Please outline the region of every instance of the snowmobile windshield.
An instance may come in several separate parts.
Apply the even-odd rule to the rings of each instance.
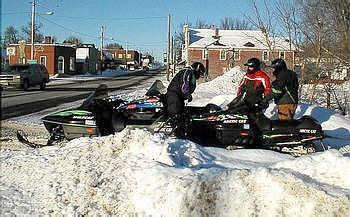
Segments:
[[[242,109],[247,108],[247,106],[245,100],[244,101],[246,93],[245,92],[241,94],[231,101],[227,106],[229,110],[238,110]]]
[[[92,92],[83,102],[83,103],[80,108],[83,109],[87,109],[91,108],[91,107],[93,103],[96,99],[101,99],[107,97],[108,97],[108,90],[107,85],[103,84],[100,84],[95,91]]]
[[[161,94],[165,94],[166,90],[166,88],[162,82],[163,81],[157,80],[151,85],[151,86],[148,90],[145,95],[150,97],[153,96],[160,96]]]

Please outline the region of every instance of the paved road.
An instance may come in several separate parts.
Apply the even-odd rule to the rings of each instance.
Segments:
[[[1,120],[32,113],[51,107],[85,98],[88,96],[91,91],[95,90],[98,85],[102,83],[106,84],[111,91],[124,89],[133,86],[138,85],[147,80],[159,76],[163,75],[159,73],[143,73],[145,72],[124,76],[100,80],[86,81],[81,81],[77,83],[54,85],[49,85],[43,92],[37,87],[31,87],[28,91],[16,90],[12,90],[10,89],[2,91],[1,96]]]

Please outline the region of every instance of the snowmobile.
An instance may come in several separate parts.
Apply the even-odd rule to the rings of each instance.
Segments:
[[[53,113],[42,118],[45,127],[50,134],[49,138],[46,144],[37,144],[29,141],[23,131],[17,131],[17,137],[19,141],[33,148],[56,144],[65,139],[70,140],[75,138],[84,137],[102,136],[109,135],[122,130],[128,125],[141,128],[156,129],[158,125],[163,126],[156,131],[163,132],[170,129],[164,126],[165,118],[163,115],[163,105],[162,98],[164,95],[159,91],[164,91],[165,88],[160,80],[156,80],[146,93],[144,98],[128,101],[119,98],[114,96],[108,96],[107,86],[102,84],[86,98],[80,107]]]
[[[119,98],[109,97],[106,84],[102,84],[83,101],[82,105],[76,108],[53,113],[42,118],[45,127],[50,134],[47,144],[38,144],[28,141],[25,134],[21,131],[17,132],[17,137],[19,141],[32,147],[40,147],[50,145],[52,145],[65,139],[69,140],[80,137],[87,137],[108,135],[115,132],[112,119],[113,115],[113,110],[125,101]]]
[[[232,101],[228,106],[228,110],[222,110],[216,107],[207,114],[192,115],[188,135],[190,139],[203,145],[221,147],[229,149],[244,148],[258,148],[269,149],[287,153],[297,156],[314,152],[318,149],[314,143],[316,141],[321,141],[322,148],[325,150],[322,140],[324,136],[321,125],[314,119],[310,116],[304,116],[297,120],[271,120],[265,116],[262,112],[253,115],[249,113],[249,107],[244,99],[244,93]]]

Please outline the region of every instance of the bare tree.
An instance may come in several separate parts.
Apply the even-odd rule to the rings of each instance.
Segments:
[[[23,35],[23,39],[30,43],[31,39],[31,22],[29,22],[28,21],[27,26],[22,26],[21,28]],[[40,31],[42,24],[41,23],[39,24],[35,24],[34,29],[34,41],[37,42],[42,42],[44,40],[44,36],[43,35]]]
[[[273,42],[275,37],[275,33],[274,24],[271,8],[271,7],[267,2],[266,0],[263,1],[264,5],[263,8],[258,8],[257,3],[256,5],[256,0],[251,0],[251,5],[254,15],[246,14],[243,15],[252,26],[253,28],[261,30],[264,36],[264,41],[261,42],[266,43],[267,46],[270,52],[274,50],[273,46]]]
[[[72,36],[70,36],[63,41],[63,43],[68,44],[80,44],[82,43],[82,39],[80,37],[71,35]]]
[[[16,28],[12,26],[8,26],[5,30],[4,35],[4,46],[8,46],[6,45],[11,44],[17,43],[20,37],[19,38],[18,32]]]
[[[194,26],[195,28],[202,29],[206,29],[211,27],[212,26],[205,21],[201,20],[197,20]]]
[[[122,45],[121,45],[117,43],[112,43],[108,44],[104,47],[107,49],[123,49]]]
[[[250,26],[249,22],[245,20],[241,20],[234,18],[228,17],[224,17],[220,22],[220,29],[229,30],[245,30],[253,28]]]

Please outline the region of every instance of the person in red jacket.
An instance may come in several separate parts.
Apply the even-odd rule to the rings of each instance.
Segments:
[[[260,60],[256,58],[250,58],[244,65],[248,67],[245,75],[241,81],[238,90],[237,95],[245,94],[244,100],[248,106],[251,113],[257,113],[262,111],[263,109],[268,107],[268,101],[272,100],[273,96],[272,95],[272,90],[270,80],[268,76],[265,72],[261,70],[260,65]]]

